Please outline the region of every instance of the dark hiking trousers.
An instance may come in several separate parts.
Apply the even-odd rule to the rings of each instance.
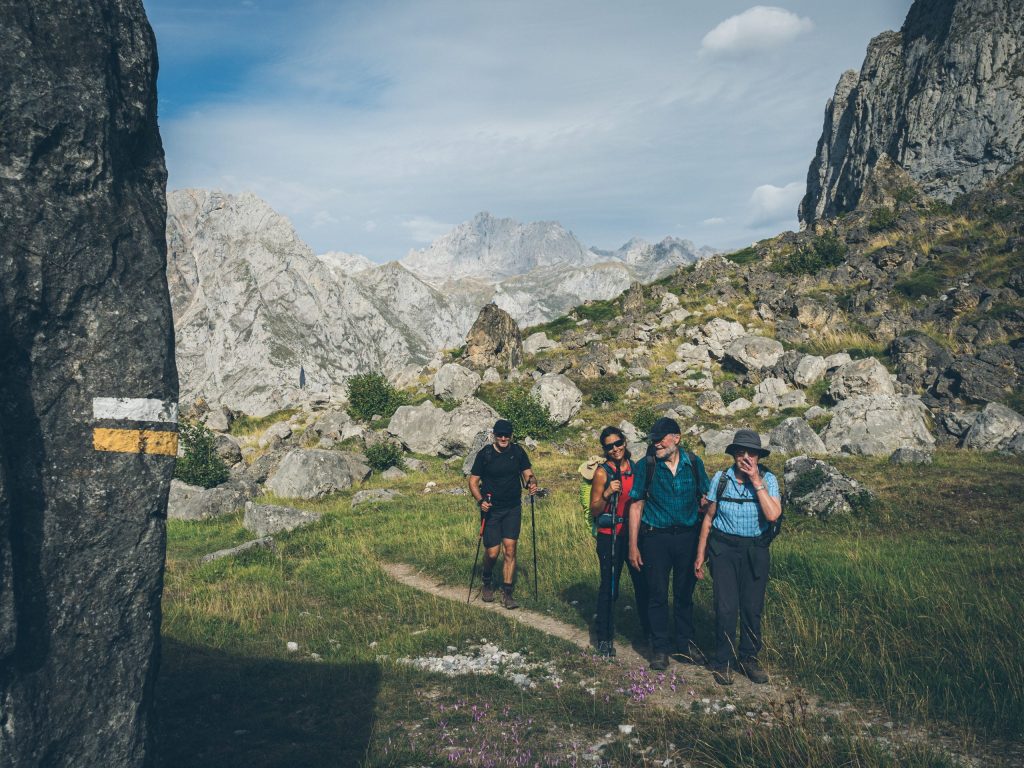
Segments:
[[[756,657],[762,648],[761,623],[770,564],[769,548],[755,538],[739,537],[712,530],[708,544],[709,562],[713,585],[713,596],[715,611],[715,664],[724,664],[732,661],[735,650],[737,658]],[[740,620],[740,637],[738,649],[735,643],[737,616]]]
[[[595,630],[597,640],[611,640],[613,627],[609,623],[612,602],[618,597],[623,564],[627,565],[634,590],[638,615],[644,635],[643,640],[650,636],[650,627],[647,608],[648,598],[647,582],[642,572],[633,568],[627,561],[629,545],[628,535],[625,528],[617,535],[615,543],[615,594],[613,599],[611,592],[612,561],[611,548],[611,534],[598,534],[596,538],[596,547],[600,568],[600,584],[597,604]]]
[[[674,526],[670,528],[654,528],[645,524],[641,526],[639,546],[648,587],[648,614],[651,628],[653,652],[670,654],[677,649],[685,650],[689,642],[694,640],[693,611],[693,594],[696,581],[694,569],[699,532],[698,526]],[[673,626],[669,623],[668,594],[670,574],[673,587]]]

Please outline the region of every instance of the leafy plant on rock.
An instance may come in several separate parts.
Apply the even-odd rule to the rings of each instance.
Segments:
[[[526,435],[537,439],[550,438],[558,427],[552,420],[548,407],[526,389],[514,388],[503,394],[494,405],[502,417],[512,422],[517,435]]]
[[[379,373],[365,373],[353,376],[348,382],[348,413],[355,418],[368,421],[377,415],[388,420],[400,406],[407,404],[407,396],[390,384],[384,376]]]
[[[228,468],[216,449],[216,438],[206,426],[200,423],[184,421],[179,425],[179,436],[183,449],[183,455],[177,458],[174,475],[176,479],[192,485],[210,488],[225,482],[229,476]]]
[[[391,467],[403,468],[403,453],[401,447],[391,442],[380,442],[367,447],[365,451],[365,455],[367,459],[367,463],[373,470],[381,472]]]

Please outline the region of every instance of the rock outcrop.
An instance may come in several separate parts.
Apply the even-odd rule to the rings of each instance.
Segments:
[[[0,194],[0,550],[0,766],[139,766],[146,765],[158,654],[165,543],[165,512],[177,445],[177,380],[173,355],[173,329],[165,273],[166,170],[157,123],[156,44],[140,0],[84,0],[74,2],[0,2]]]
[[[808,173],[807,193],[800,206],[800,221],[805,224],[855,209],[877,162],[885,156],[907,172],[927,194],[949,200],[1008,170],[1024,156],[1024,13],[1016,0],[915,0],[900,32],[885,32],[871,40],[861,72],[844,72],[826,109],[824,129]]]
[[[472,365],[482,369],[490,367],[505,371],[511,370],[520,364],[523,356],[522,337],[518,326],[515,321],[509,314],[493,303],[483,306],[466,339],[466,361]]]

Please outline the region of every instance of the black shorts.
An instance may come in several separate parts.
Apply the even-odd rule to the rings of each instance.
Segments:
[[[498,510],[493,508],[487,513],[483,536],[483,543],[485,547],[490,548],[499,545],[503,539],[518,540],[521,528],[521,507],[516,507]]]

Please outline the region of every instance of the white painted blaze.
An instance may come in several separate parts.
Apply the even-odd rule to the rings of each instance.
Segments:
[[[93,419],[109,419],[154,422],[178,423],[178,402],[141,398],[107,398],[93,398]]]

